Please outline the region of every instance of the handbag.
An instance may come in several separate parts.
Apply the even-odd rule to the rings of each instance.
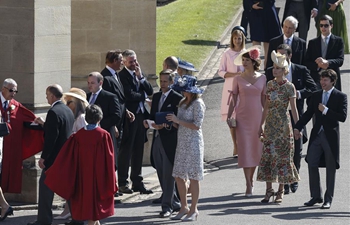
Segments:
[[[171,125],[172,123],[172,121],[168,121],[166,118],[167,115],[170,114],[174,114],[174,112],[168,111],[164,112],[156,112],[155,117],[155,124],[159,125],[162,124],[167,123],[165,124]]]
[[[236,119],[234,118],[227,118],[227,121],[226,121],[229,127],[231,128],[235,128],[236,126]]]
[[[6,122],[0,122],[0,137],[2,137],[8,135],[10,133],[9,130],[8,126]]]

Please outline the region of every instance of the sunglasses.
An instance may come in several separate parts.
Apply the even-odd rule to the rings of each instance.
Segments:
[[[18,90],[10,89],[6,87],[3,88],[6,88],[9,92],[13,93],[11,92],[18,93]]]
[[[327,24],[319,24],[320,28],[324,27],[327,28],[331,25]]]

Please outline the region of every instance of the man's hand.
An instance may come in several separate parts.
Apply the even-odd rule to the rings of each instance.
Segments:
[[[318,108],[322,113],[326,107],[326,106],[321,103],[319,103]]]
[[[36,117],[34,120],[35,123],[42,125],[44,125],[45,122],[43,118],[41,117]]]
[[[141,79],[142,77],[142,73],[139,63],[136,61],[135,73],[138,79]]]
[[[38,162],[39,167],[42,169],[46,168],[45,167],[44,162],[45,160],[41,158],[40,158]]]
[[[118,128],[116,126],[114,127],[115,129],[115,134],[116,138],[118,138],[120,133],[119,132]]]
[[[317,63],[318,67],[325,70],[326,69],[329,67],[329,63],[328,60],[325,59],[321,57],[319,57],[314,61]]]
[[[135,116],[131,111],[127,110],[126,109],[126,114],[127,118],[131,121],[129,122],[133,122],[135,120]]]

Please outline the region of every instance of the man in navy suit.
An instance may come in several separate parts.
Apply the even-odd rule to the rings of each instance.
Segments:
[[[292,62],[297,64],[302,65],[304,64],[304,60],[306,49],[306,41],[300,38],[295,35],[295,32],[298,26],[298,20],[292,16],[289,16],[284,20],[283,25],[283,34],[274,38],[271,39],[269,43],[269,48],[267,57],[266,68],[273,66],[273,63],[270,56],[272,51],[277,49],[277,47],[281,44],[286,44],[290,46],[292,50],[292,54],[293,56],[291,60]]]
[[[164,124],[152,124],[152,127],[155,129],[153,139],[151,154],[151,161],[157,171],[158,178],[163,192],[162,194],[161,203],[162,210],[159,215],[161,218],[170,217],[173,211],[180,208],[180,203],[175,190],[175,181],[172,175],[175,154],[177,142],[177,128],[173,126],[165,127]],[[179,102],[182,98],[182,96],[176,92],[170,89],[170,86],[173,82],[175,76],[169,68],[160,72],[160,83],[161,91],[154,94],[152,99],[152,103],[150,115],[150,120],[155,120],[155,116],[157,112],[173,112],[176,116]],[[148,128],[147,122],[144,122],[146,128]]]
[[[39,195],[38,210],[37,221],[28,223],[28,225],[51,225],[53,220],[52,211],[52,205],[54,196],[54,192],[46,186],[44,182],[46,177],[45,172],[54,162],[61,148],[69,137],[71,135],[74,122],[74,116],[72,112],[61,100],[63,93],[62,86],[55,84],[46,88],[46,98],[51,107],[48,111],[45,122],[41,117],[37,117],[33,122],[43,125],[44,133],[44,145],[41,156],[38,164],[42,171],[39,181]]]
[[[321,90],[314,92],[309,103],[306,111],[294,127],[294,135],[297,140],[300,136],[300,132],[303,128],[311,119],[314,115],[315,121],[311,133],[306,159],[308,164],[309,178],[309,185],[311,197],[310,201],[304,203],[305,206],[312,206],[315,204],[324,202],[321,208],[324,209],[329,209],[331,206],[334,192],[336,169],[339,169],[339,155],[340,147],[339,122],[345,122],[347,115],[347,95],[340,91],[334,87],[337,80],[337,73],[331,69],[328,69],[321,72],[320,84],[322,88]],[[326,167],[326,186],[327,188],[323,199],[320,183],[319,167]]]
[[[335,85],[336,88],[341,91],[341,83],[340,68],[343,64],[344,60],[344,44],[342,38],[334,35],[331,32],[333,25],[333,19],[328,15],[321,16],[319,25],[320,27],[321,35],[318,37],[309,41],[308,47],[305,58],[305,65],[311,71],[311,76],[314,80],[317,85],[318,85],[318,89],[321,89],[320,82],[320,74],[323,70],[330,69],[334,70],[337,74],[337,81]]]
[[[297,98],[296,103],[299,117],[303,115],[304,111],[304,105],[305,99],[312,95],[312,92],[316,91],[317,87],[314,81],[310,75],[310,72],[305,66],[296,64],[291,62],[292,56],[293,56],[291,48],[286,44],[282,44],[277,47],[276,51],[281,54],[286,56],[286,59],[289,64],[289,73],[285,76],[289,81],[293,83],[297,92]],[[296,167],[298,171],[300,170],[302,153],[302,148],[303,144],[307,142],[307,136],[306,127],[304,127],[303,132],[303,139],[294,140],[294,155],[293,160]],[[298,183],[297,182],[290,184],[286,184],[284,187],[284,193],[287,194],[289,193],[289,189],[294,193],[298,188]],[[268,68],[266,73],[267,81],[274,79],[272,72],[272,67]],[[292,125],[294,126],[295,122],[291,116]]]
[[[129,194],[135,191],[139,192],[142,194],[149,194],[154,192],[145,188],[142,175],[142,164],[144,145],[146,132],[143,123],[147,112],[144,105],[147,94],[149,96],[153,94],[153,89],[149,82],[145,78],[138,63],[136,53],[132,50],[126,50],[122,53],[123,57],[124,68],[119,72],[120,80],[123,85],[126,100],[125,104],[127,109],[131,111],[135,116],[135,121],[126,120],[124,124],[124,134],[123,134],[121,146],[118,157],[118,177],[119,191],[123,193]],[[129,188],[128,177],[128,174],[130,162],[131,160],[131,171],[130,178],[132,182],[132,189]]]

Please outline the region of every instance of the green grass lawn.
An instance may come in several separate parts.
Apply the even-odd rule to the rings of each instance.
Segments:
[[[208,54],[215,45],[216,47],[216,42],[220,37],[223,32],[230,23],[242,4],[242,0],[178,0],[165,6],[157,7],[157,42],[156,59],[157,57],[156,67],[157,75],[162,69],[162,61],[168,56],[172,55],[177,56],[194,64],[197,69],[201,67]]]

